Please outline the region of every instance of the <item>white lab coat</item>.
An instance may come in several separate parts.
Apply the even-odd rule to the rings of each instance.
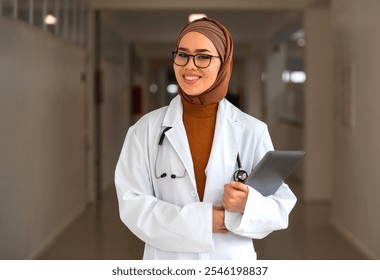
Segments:
[[[273,231],[287,228],[289,214],[296,202],[296,198],[287,185],[283,184],[273,196],[265,197],[250,187],[244,214],[225,211],[225,224],[230,232],[226,234],[212,234],[212,205],[219,205],[222,197],[224,185],[232,180],[233,173],[237,170],[237,153],[240,155],[242,169],[250,172],[268,150],[274,150],[266,124],[244,113],[225,99],[219,102],[213,144],[208,164],[205,171],[207,176],[204,198],[200,203],[197,191],[192,160],[185,129],[182,119],[182,99],[177,95],[168,106],[154,111],[144,116],[129,129],[115,170],[115,181],[121,219],[130,230],[145,243],[144,259],[257,259],[252,239],[261,239]],[[173,127],[165,133],[162,146],[158,146],[160,136],[165,127]],[[164,178],[155,178],[164,172],[169,175]],[[181,178],[172,179],[169,174],[175,174]],[[158,149],[162,149],[158,155]]]

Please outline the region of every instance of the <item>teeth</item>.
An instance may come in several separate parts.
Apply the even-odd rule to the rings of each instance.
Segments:
[[[187,80],[195,80],[199,78],[198,76],[185,76],[184,78]]]

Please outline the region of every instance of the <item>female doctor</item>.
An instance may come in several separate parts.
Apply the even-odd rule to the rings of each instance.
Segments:
[[[225,99],[232,68],[233,43],[229,31],[216,20],[205,18],[187,24],[179,35],[173,55],[173,67],[179,87],[178,94],[169,105],[147,114],[129,129],[116,167],[115,178],[121,220],[138,237],[145,242],[144,259],[257,259],[252,239],[261,239],[275,230],[287,228],[289,214],[296,202],[296,198],[287,185],[283,184],[273,196],[265,197],[251,187],[232,180],[235,171],[242,169],[251,171],[268,150],[274,150],[266,124],[242,112]]]

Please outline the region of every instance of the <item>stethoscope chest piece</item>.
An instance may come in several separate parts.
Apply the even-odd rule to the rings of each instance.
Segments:
[[[235,171],[233,175],[233,177],[234,181],[244,183],[245,181],[248,177],[248,173],[244,170],[241,169],[241,164],[239,154],[237,156],[237,160],[238,170]]]
[[[244,183],[248,176],[248,173],[246,171],[242,170],[236,170],[233,176],[234,181]]]

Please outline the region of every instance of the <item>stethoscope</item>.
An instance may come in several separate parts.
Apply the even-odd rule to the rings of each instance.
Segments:
[[[156,154],[155,163],[155,177],[158,179],[162,179],[168,176],[169,175],[165,172],[164,172],[159,175],[157,175],[157,160],[159,156],[159,153],[161,153],[162,145],[165,137],[165,133],[170,129],[173,127],[166,127],[161,134],[159,139],[158,146],[158,150]],[[170,178],[174,179],[179,178],[184,178],[185,176],[186,171],[184,167],[184,171],[183,174],[179,175],[174,174],[170,174]]]
[[[166,132],[172,128],[173,127],[166,127],[161,134],[159,138],[158,146],[158,150],[156,154],[155,163],[155,177],[158,179],[162,179],[168,176],[169,175],[165,172],[164,172],[159,175],[157,173],[157,160],[161,151]],[[244,170],[242,170],[240,158],[239,154],[238,152],[237,159],[237,165],[238,169],[234,172],[233,176],[233,180],[237,182],[241,182],[244,183],[248,176],[248,173]],[[186,170],[184,170],[183,174],[179,175],[174,174],[170,174],[170,178],[174,179],[179,178],[184,178],[185,176]]]

